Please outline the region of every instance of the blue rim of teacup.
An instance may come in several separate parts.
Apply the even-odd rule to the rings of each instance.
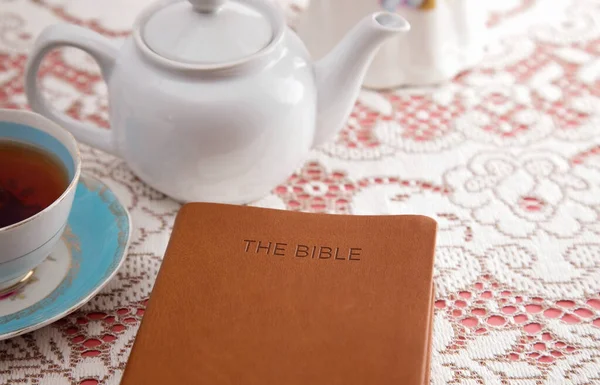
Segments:
[[[39,114],[30,111],[10,109],[0,109],[0,122],[7,122],[21,124],[26,124],[36,130],[41,131],[49,135],[62,142],[52,134],[37,127],[37,124],[28,121],[28,118],[40,120],[45,124],[52,126],[58,130],[63,132],[71,143],[75,150],[75,158],[69,151],[69,155],[73,158],[74,168],[74,173],[69,185],[59,197],[48,206],[39,212],[19,222],[4,227],[0,227],[0,233],[2,233],[19,227],[43,215],[51,210],[67,197],[70,191],[76,188],[81,174],[81,154],[77,142],[71,133],[53,121]],[[22,117],[25,119],[17,119],[14,117]]]

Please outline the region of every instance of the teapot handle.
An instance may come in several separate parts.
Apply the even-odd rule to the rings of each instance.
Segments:
[[[118,156],[114,130],[106,130],[82,123],[70,117],[51,108],[42,95],[37,80],[37,76],[42,59],[53,49],[63,46],[69,46],[81,49],[92,56],[99,65],[104,82],[108,82],[117,56],[118,49],[106,38],[99,34],[75,25],[61,25],[55,25],[45,28],[37,39],[27,63],[25,73],[25,90],[27,98],[32,110],[56,122],[72,133],[77,140]]]

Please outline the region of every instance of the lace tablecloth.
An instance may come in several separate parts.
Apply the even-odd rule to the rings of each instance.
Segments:
[[[432,384],[512,384],[527,385],[600,384],[600,27],[600,2],[589,0],[505,0],[488,2],[495,9],[488,23],[499,39],[492,41],[483,64],[446,85],[430,89],[406,89],[382,93],[363,91],[343,132],[333,141],[313,153],[302,168],[256,205],[319,212],[364,214],[418,213],[434,216],[440,225],[435,276],[437,292],[432,373]],[[85,172],[104,180],[130,209],[135,228],[129,254],[116,279],[80,311],[36,332],[0,342],[0,384],[89,385],[118,383],[143,314],[179,205],[141,183],[121,160],[82,145]],[[120,40],[127,35],[134,18],[147,0],[0,0],[0,107],[27,108],[22,79],[29,46],[43,27],[56,22],[73,22]],[[45,63],[43,84],[54,105],[77,118],[107,127],[106,89],[92,60],[77,50],[64,50],[53,53]],[[569,5],[558,13],[555,9],[566,1]]]

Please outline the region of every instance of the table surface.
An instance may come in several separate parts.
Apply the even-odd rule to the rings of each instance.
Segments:
[[[435,275],[437,293],[432,373],[432,384],[516,384],[523,385],[562,384],[600,384],[600,28],[600,1],[573,0],[557,20],[545,21],[538,10],[550,11],[564,0],[498,0],[488,25],[502,38],[491,43],[488,55],[479,67],[442,86],[430,89],[408,89],[386,92],[363,91],[343,132],[333,141],[312,153],[310,159],[289,180],[254,205],[320,212],[364,214],[420,213],[435,217],[440,224]],[[117,277],[81,310],[46,328],[0,343],[0,384],[118,384],[160,264],[179,204],[139,182],[123,161],[82,145],[85,172],[107,182],[130,210],[135,228],[128,257]],[[120,41],[128,35],[132,19],[147,2],[143,0],[0,0],[0,107],[28,108],[23,91],[23,69],[31,44],[44,26],[59,22],[71,22],[86,26]],[[43,66],[43,86],[56,107],[81,120],[107,127],[106,89],[93,62],[78,50],[66,49],[52,53]],[[529,20],[528,28],[517,28],[516,20]]]

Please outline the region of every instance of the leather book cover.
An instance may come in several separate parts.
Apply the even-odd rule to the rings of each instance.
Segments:
[[[205,203],[191,203],[183,206],[177,217],[165,256],[124,372],[121,385],[159,385],[174,384],[207,385],[368,385],[376,384],[425,385],[429,384],[429,369],[433,304],[433,264],[437,224],[430,217],[411,215],[389,216],[363,216],[312,214],[242,206]]]

